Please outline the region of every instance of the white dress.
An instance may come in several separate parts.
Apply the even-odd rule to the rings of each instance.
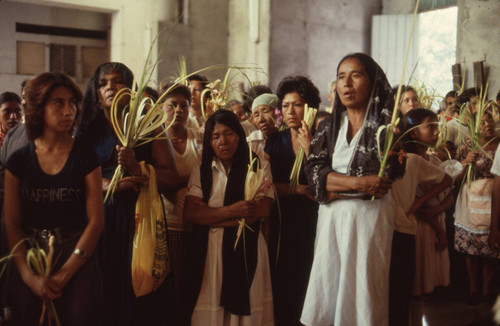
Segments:
[[[368,325],[384,326],[388,324],[388,309],[389,267],[393,229],[393,212],[391,195],[387,194],[383,198],[374,200],[351,199],[337,200],[325,205],[320,205],[319,211],[313,263],[301,319],[301,322],[307,325],[333,325],[337,326]],[[362,131],[358,132],[349,144],[346,139],[348,123],[347,116],[344,116],[332,159],[332,169],[338,173],[346,173],[348,164],[351,159]]]
[[[192,316],[191,326],[274,326],[274,319],[273,302],[269,263],[267,248],[262,232],[259,233],[258,242],[257,263],[253,281],[250,290],[250,316],[235,315],[225,311],[224,307],[220,305],[221,297],[223,260],[222,255],[222,248],[224,228],[209,228],[207,252],[201,288]],[[208,206],[213,207],[223,207],[224,198],[227,181],[227,176],[221,162],[216,158],[212,164],[213,178],[213,184]],[[199,165],[192,170],[188,187],[188,195],[196,196],[202,198]],[[274,197],[271,189],[265,195],[272,198]],[[268,178],[272,178],[268,169]]]

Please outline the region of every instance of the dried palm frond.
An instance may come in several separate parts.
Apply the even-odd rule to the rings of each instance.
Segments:
[[[305,153],[301,146],[298,152],[291,172],[289,180],[290,180],[290,184],[289,191],[292,192],[299,183],[299,176],[301,167],[304,160]],[[315,117],[318,109],[312,108],[305,104],[304,109],[304,120],[307,126],[310,130],[314,122]]]
[[[470,134],[470,150],[481,152],[485,155],[484,147],[490,143],[482,144],[482,133],[481,128],[483,116],[487,113],[491,105],[491,101],[487,101],[487,96],[488,82],[485,88],[481,88],[479,96],[476,99],[476,111],[474,114],[472,111],[471,103],[468,102],[463,104],[460,109],[460,113],[459,122],[467,126]],[[466,176],[465,181],[470,185],[476,178],[475,163],[468,163],[467,166]],[[459,152],[462,150],[459,147]]]
[[[414,84],[413,88],[415,89],[420,105],[420,107],[429,109],[431,108],[433,104],[439,105],[440,102],[443,98],[443,96],[440,96],[437,92],[435,88],[429,87],[425,85],[423,81],[418,81]]]
[[[403,65],[401,77],[397,93],[392,116],[391,121],[388,125],[381,126],[378,130],[376,135],[377,139],[377,143],[380,155],[380,168],[378,176],[383,177],[387,163],[387,161],[392,151],[394,140],[394,132],[393,127],[396,127],[399,122],[398,114],[399,115],[399,103],[401,95],[401,90],[404,79],[408,58],[413,36],[417,14],[417,10],[419,5],[420,0],[417,0],[415,6],[411,28],[404,60]],[[385,136],[384,147],[380,147],[380,136],[385,129]],[[372,197],[373,200],[376,197]]]

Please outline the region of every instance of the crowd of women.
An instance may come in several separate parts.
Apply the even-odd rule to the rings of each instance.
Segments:
[[[133,88],[134,75],[123,63],[105,63],[98,67],[83,94],[70,78],[61,73],[44,73],[23,84],[22,97],[8,91],[0,95],[0,139],[3,143],[0,156],[4,172],[2,243],[15,255],[1,282],[3,314],[14,325],[36,325],[48,302],[54,303],[61,325],[408,325],[410,296],[426,294],[451,282],[449,252],[455,250],[464,254],[469,278],[469,304],[495,298],[492,282],[496,259],[500,257],[500,161],[495,126],[499,108],[493,104],[487,110],[476,110],[479,95],[475,89],[447,94],[442,116],[420,106],[415,88],[402,86],[399,124],[393,128],[397,139],[382,174],[380,159],[385,133],[378,130],[391,122],[396,95],[379,65],[367,54],[357,53],[345,56],[338,64],[331,108],[319,111],[312,127],[303,121],[307,107],[320,108],[319,89],[305,76],[287,76],[280,83],[275,93],[266,86],[253,86],[245,95],[245,102],[231,101],[226,109],[202,112],[204,102],[210,107],[210,95],[201,96],[209,81],[199,74],[188,77],[188,85],[170,85],[143,94],[155,100],[168,88],[169,92],[160,99],[167,116],[165,136],[134,148],[122,147],[110,120],[114,96],[123,88]],[[137,296],[132,283],[133,238],[137,228],[136,205],[140,189],[150,187],[142,162],[153,166],[166,220],[169,275],[148,294]],[[49,273],[37,273],[25,257],[32,246],[54,252],[54,263]],[[247,173],[257,171],[264,174],[256,196],[247,198]],[[125,170],[110,201],[102,202],[118,164]],[[457,115],[464,110],[481,125],[477,135],[468,131],[467,121]],[[297,183],[290,183],[290,176],[299,152],[305,153]],[[447,228],[444,216],[455,207],[455,226]],[[454,234],[454,248],[448,248],[447,235]],[[259,164],[249,168],[249,163],[256,157]]]

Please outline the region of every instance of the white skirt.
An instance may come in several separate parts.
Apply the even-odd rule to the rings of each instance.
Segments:
[[[319,211],[313,263],[301,319],[301,322],[307,325],[370,325],[383,326],[388,324],[388,304],[389,270],[394,218],[391,193],[380,199],[371,201],[358,199],[338,200],[326,205],[320,205]]]
[[[258,241],[258,250],[257,263],[254,278],[250,290],[250,316],[244,316],[235,315],[225,311],[223,306],[220,305],[222,279],[223,257],[222,259],[223,228],[210,228],[209,233],[206,259],[203,278],[199,296],[193,313],[191,325],[196,326],[270,326],[274,325],[274,320],[273,303],[267,247],[263,236],[260,231]]]

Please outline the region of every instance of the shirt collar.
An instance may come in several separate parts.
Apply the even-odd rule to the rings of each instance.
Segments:
[[[226,175],[226,172],[221,160],[216,157],[215,156],[212,162],[212,169],[215,169],[224,174],[225,174],[227,177],[228,173]]]

